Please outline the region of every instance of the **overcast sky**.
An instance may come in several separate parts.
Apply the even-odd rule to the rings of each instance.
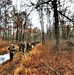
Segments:
[[[32,20],[32,23],[34,27],[39,27],[41,29],[41,26],[39,21],[39,16],[38,13],[36,12],[36,10],[34,10],[32,13],[31,12],[30,19]],[[71,13],[74,13],[73,9],[74,9],[74,0],[71,0],[72,1],[72,3],[69,2],[70,0],[60,0],[62,2],[65,1],[65,7],[67,7],[67,6],[71,6],[67,9],[71,11]],[[20,11],[20,7],[19,6],[20,6],[20,2],[22,6],[22,3],[24,3],[25,2],[28,3],[28,0],[12,0],[13,1],[13,5],[17,5],[18,12]],[[44,19],[45,20],[45,25],[44,28],[46,32],[46,18]],[[37,0],[30,0],[35,3]],[[21,1],[24,1],[24,2]],[[21,3],[22,2],[22,3]]]
[[[31,14],[30,17],[31,20],[32,20],[33,27],[39,27],[41,29],[41,26],[39,21],[39,16],[38,13],[36,12],[36,10],[33,11]],[[20,6],[20,4],[23,0],[12,0],[13,1],[13,5],[17,5],[17,9],[18,9],[18,11],[20,11],[20,7],[19,6]],[[25,0],[25,1],[27,1]],[[33,1],[33,0],[32,0]],[[35,0],[34,1],[35,1]]]

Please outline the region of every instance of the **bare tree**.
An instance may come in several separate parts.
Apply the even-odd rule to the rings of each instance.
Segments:
[[[44,32],[44,27],[43,14],[43,3],[37,10],[39,13],[40,21],[42,33],[42,42],[44,45],[45,41]],[[39,0],[39,2],[39,3],[44,1],[45,0],[40,0],[42,1]]]
[[[13,3],[12,2],[11,0],[1,0],[0,3],[0,8],[1,6],[0,13],[1,18],[2,16],[1,21],[2,26],[3,24],[4,30],[3,36],[5,40],[7,37],[7,29],[6,29],[8,25],[8,16],[9,18],[8,10],[9,6]],[[5,10],[2,10],[3,9]]]
[[[58,17],[57,4],[57,0],[54,0],[52,3],[54,12],[54,16],[55,24],[55,32],[56,44],[56,48],[58,51],[59,47],[59,28]]]

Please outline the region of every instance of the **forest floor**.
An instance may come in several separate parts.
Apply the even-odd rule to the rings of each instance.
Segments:
[[[54,46],[55,46],[53,41],[48,43],[47,43],[43,45],[42,43],[37,44],[31,51],[23,53],[22,52],[18,52],[14,54],[13,61],[9,62],[9,60],[6,62],[0,65],[0,75],[74,75],[74,47],[70,48],[65,42],[61,41],[60,44],[60,48],[62,48],[58,51],[55,50]],[[2,45],[4,46],[0,46],[0,54],[7,53],[8,53],[7,47],[8,49],[8,43],[6,42]],[[17,46],[16,44],[16,48],[18,48]]]

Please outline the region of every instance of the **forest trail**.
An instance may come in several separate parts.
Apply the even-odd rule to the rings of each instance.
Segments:
[[[14,56],[13,61],[9,62],[9,61],[1,65],[0,66],[0,75],[5,75],[3,74],[10,75],[19,75],[17,74],[26,75],[62,75],[60,74],[65,75],[74,75],[74,53],[71,53],[65,50],[66,51],[60,51],[54,52],[53,47],[51,47],[55,45],[50,43],[49,46],[46,44],[42,45],[44,44],[40,43],[38,44],[30,51],[25,53],[19,52],[17,52]]]

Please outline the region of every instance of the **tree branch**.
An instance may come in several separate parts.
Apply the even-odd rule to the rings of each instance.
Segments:
[[[45,4],[49,4],[47,3],[52,2],[52,0],[47,0],[49,1],[39,3],[39,1],[36,5],[35,8],[38,9],[36,8],[40,7],[40,5]]]
[[[62,13],[62,12],[59,11],[57,12],[66,18],[74,23],[74,21],[67,16]]]

